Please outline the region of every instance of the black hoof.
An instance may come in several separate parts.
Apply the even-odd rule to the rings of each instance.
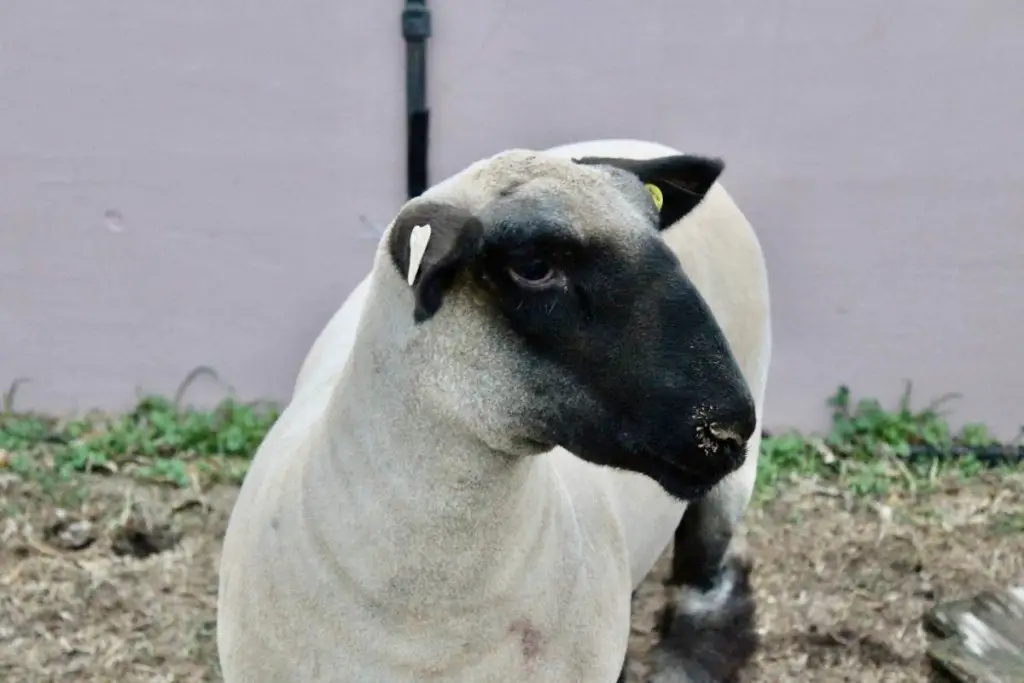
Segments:
[[[671,597],[663,613],[659,626],[661,640],[652,653],[654,673],[650,683],[735,683],[741,671],[751,660],[760,643],[756,628],[756,605],[750,580],[751,563],[734,557],[726,561],[714,586],[707,592],[685,587],[670,591]]]

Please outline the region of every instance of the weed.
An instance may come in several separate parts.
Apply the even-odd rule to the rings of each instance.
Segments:
[[[971,423],[954,432],[940,410],[941,406],[955,396],[945,396],[921,409],[913,409],[909,383],[896,409],[887,411],[876,399],[864,398],[855,402],[847,386],[841,386],[828,401],[831,412],[831,429],[822,437],[791,432],[763,438],[758,477],[759,494],[770,497],[790,478],[814,476],[841,480],[844,488],[854,494],[869,496],[884,495],[895,487],[914,491],[930,487],[941,476],[971,477],[990,467],[992,459],[984,460],[978,454],[1002,452],[1006,450],[989,432],[983,424]]]
[[[179,407],[174,401],[159,397],[145,397],[130,413],[115,416],[92,414],[77,419],[67,420],[8,412],[0,414],[0,450],[8,452],[8,468],[27,478],[66,479],[79,472],[129,473],[140,478],[186,486],[217,481],[238,482],[244,474],[247,463],[278,416],[276,408],[242,403],[229,399],[208,411]]]

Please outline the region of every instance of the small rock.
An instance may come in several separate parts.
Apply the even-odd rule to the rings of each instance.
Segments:
[[[58,549],[72,551],[82,550],[92,545],[97,540],[93,524],[89,520],[72,518],[65,512],[61,510],[57,515],[58,519],[47,527],[45,532],[47,542]]]
[[[114,554],[121,556],[130,556],[141,559],[171,549],[180,541],[182,534],[173,528],[170,523],[157,521],[145,514],[138,506],[134,506],[131,512],[111,534],[111,548]]]

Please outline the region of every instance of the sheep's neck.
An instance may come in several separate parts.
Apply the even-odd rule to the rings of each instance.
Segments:
[[[399,353],[389,354],[383,336],[359,341],[330,407],[334,436],[329,457],[309,469],[308,494],[331,497],[326,509],[321,501],[310,510],[332,509],[331,519],[310,520],[324,534],[323,541],[337,548],[336,559],[357,592],[386,612],[392,606],[395,619],[418,613],[493,610],[537,578],[559,571],[543,563],[565,563],[573,553],[544,553],[540,548],[561,545],[575,520],[545,458],[514,458],[491,450],[470,435],[425,413],[408,398],[407,378]],[[394,359],[384,372],[379,372],[381,355]]]

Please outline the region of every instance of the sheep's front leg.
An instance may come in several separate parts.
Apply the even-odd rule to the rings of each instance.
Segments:
[[[670,574],[666,582],[670,586],[684,587],[701,594],[706,594],[712,600],[715,588],[723,581],[723,565],[733,539],[735,526],[734,517],[724,505],[723,496],[714,496],[715,491],[706,498],[690,504],[687,508],[675,532]]]
[[[661,673],[651,681],[669,683],[681,671],[686,671],[687,680],[719,683],[732,680],[753,655],[758,645],[753,594],[750,585],[750,565],[728,554],[734,535],[753,493],[761,438],[759,434],[750,441],[747,460],[741,468],[725,479],[705,498],[688,505],[675,534],[671,573],[667,581],[668,599],[660,622],[661,640],[654,655]]]

